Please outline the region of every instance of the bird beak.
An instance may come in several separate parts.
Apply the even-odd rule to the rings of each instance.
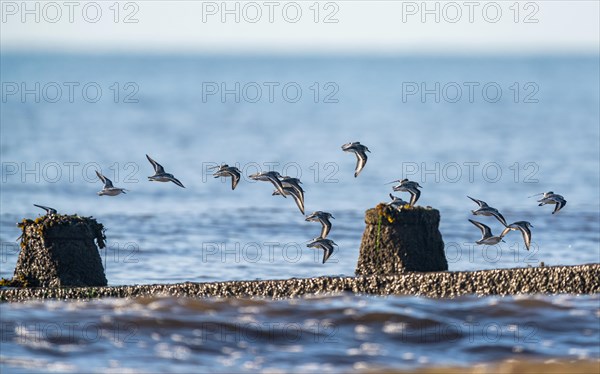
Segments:
[[[394,181],[386,183],[385,184],[385,185],[399,182],[399,180],[394,180]]]

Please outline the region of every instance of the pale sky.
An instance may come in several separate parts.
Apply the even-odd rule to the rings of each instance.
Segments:
[[[429,1],[244,1],[121,1],[115,7],[115,1],[66,1],[46,2],[0,1],[2,14],[0,37],[2,50],[109,52],[246,53],[463,53],[598,53],[600,42],[600,1]]]

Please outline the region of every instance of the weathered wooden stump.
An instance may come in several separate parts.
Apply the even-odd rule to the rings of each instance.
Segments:
[[[96,286],[106,286],[107,282],[98,249],[105,247],[104,226],[91,217],[82,217],[74,215],[64,215],[52,214],[40,217],[35,220],[26,219],[17,225],[22,229],[21,248],[14,274],[13,283],[21,286],[30,287]]]
[[[388,275],[411,271],[427,272],[448,270],[448,264],[445,256],[443,239],[439,230],[440,215],[438,210],[429,208],[416,207],[400,210],[380,203],[376,208],[367,210],[365,216],[366,227],[362,238],[358,262],[355,274],[360,275],[377,274]]]

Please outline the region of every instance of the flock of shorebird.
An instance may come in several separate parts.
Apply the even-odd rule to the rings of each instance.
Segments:
[[[473,201],[479,205],[479,209],[471,211],[473,215],[492,216],[502,223],[504,229],[499,236],[494,236],[488,226],[480,222],[469,219],[469,221],[481,230],[482,236],[476,243],[486,245],[494,245],[502,241],[504,236],[511,231],[521,231],[527,250],[529,250],[531,239],[531,224],[526,221],[518,221],[508,225],[500,212],[483,201],[469,197]],[[304,215],[304,191],[300,185],[302,182],[297,178],[282,175],[276,171],[269,171],[248,175],[252,180],[270,182],[275,188],[271,195],[279,195],[285,197],[292,196],[300,212]],[[337,244],[332,240],[327,238],[332,226],[330,219],[335,219],[330,212],[316,211],[305,217],[305,221],[318,222],[322,225],[320,235],[309,241],[306,247],[324,250],[323,263],[331,256]],[[409,203],[389,193],[391,201],[386,204],[400,210],[414,207],[421,194],[419,188],[423,188],[417,182],[406,179],[391,181],[398,184],[392,188],[394,192],[408,192],[411,197]],[[345,143],[341,148],[345,152],[350,152],[355,154],[357,160],[355,168],[354,177],[358,176],[365,166],[368,158],[365,152],[370,152],[368,148],[358,142]],[[171,182],[185,189],[183,184],[170,173],[166,173],[164,167],[147,155],[145,155],[154,168],[154,175],[148,177],[148,181],[163,182]],[[232,191],[236,188],[241,178],[240,170],[236,167],[223,164],[209,169],[217,169],[213,174],[214,178],[230,177]],[[543,195],[542,199],[538,200],[540,206],[547,204],[555,204],[553,215],[565,206],[566,200],[561,196],[551,191],[530,196]],[[103,189],[98,192],[98,196],[115,196],[126,193],[126,189],[115,187],[110,179],[96,171],[97,176],[104,184]],[[34,204],[35,206],[45,210],[48,215],[58,213],[55,209],[40,205]]]
[[[493,216],[502,224],[504,228],[500,235],[493,235],[489,226],[477,221],[469,219],[470,222],[481,230],[482,237],[474,243],[482,245],[495,245],[504,240],[502,238],[511,231],[519,231],[522,233],[526,249],[529,250],[531,242],[531,232],[530,228],[534,228],[529,221],[517,221],[508,225],[502,215],[497,209],[490,206],[484,201],[467,196],[471,200],[479,205],[478,209],[471,211],[473,215],[489,216]],[[420,196],[420,190],[421,186],[416,182],[405,179],[391,182],[389,183],[400,183],[392,188],[395,191],[405,191],[410,193],[411,197],[410,202],[406,202],[400,198],[390,194],[391,201],[386,204],[401,210],[407,207],[413,207]],[[538,200],[539,206],[550,204],[554,204],[555,208],[552,214],[556,213],[566,205],[566,201],[563,196],[554,193],[551,191],[530,196],[530,197],[543,195],[542,199]]]
[[[530,249],[532,233],[530,229],[534,227],[527,221],[517,221],[507,225],[506,221],[497,209],[491,207],[485,202],[468,196],[468,198],[478,204],[479,208],[472,211],[472,215],[493,216],[505,227],[500,235],[496,236],[492,234],[490,227],[480,222],[469,219],[469,221],[480,229],[483,237],[476,242],[477,244],[490,245],[498,244],[510,231],[520,231],[523,237],[526,249]],[[552,214],[558,213],[566,204],[566,201],[563,196],[556,194],[552,191],[531,195],[530,197],[543,195],[542,199],[538,200],[539,206],[550,204],[556,205]]]

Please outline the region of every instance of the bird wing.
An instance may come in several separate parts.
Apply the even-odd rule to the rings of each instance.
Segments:
[[[283,186],[280,180],[276,177],[272,175],[268,174],[264,175],[264,177],[266,177],[268,181],[270,181],[276,188],[284,198],[287,198],[286,194],[285,194]]]
[[[355,150],[354,152],[357,158],[357,160],[354,177],[355,176],[356,178],[365,166],[368,158],[364,152],[363,151]]]
[[[485,239],[490,237],[493,236],[491,232],[491,229],[486,225],[480,222],[469,219],[470,222],[474,225],[478,227],[481,231],[482,235],[482,239]]]
[[[334,246],[338,246],[337,245],[333,240],[327,239],[323,239],[322,242],[324,245],[325,253],[323,263],[331,256],[334,251]]]
[[[506,227],[507,226],[505,218],[496,210],[497,211],[491,211],[491,214]]]
[[[518,228],[521,232],[522,233],[526,248],[528,251],[530,248],[531,236],[531,232],[528,227],[519,225]]]
[[[285,187],[293,188],[297,193],[297,195],[301,200],[303,205],[304,203],[304,191],[300,185],[297,183],[301,182],[298,179],[294,178],[288,178],[281,180],[281,182],[285,189]]]
[[[100,173],[97,170],[95,171],[98,177],[102,182],[102,183],[106,183],[106,178]]]
[[[295,202],[302,214],[304,214],[305,213],[303,201],[301,200],[297,194],[293,193],[290,194],[293,196]]]
[[[412,188],[407,191],[411,193],[411,199],[410,204],[412,207],[416,203],[420,196],[421,192],[421,191],[416,188]]]
[[[318,212],[313,212],[313,213],[307,216],[306,215],[305,221],[314,221],[314,220],[317,216],[316,217],[317,213]]]
[[[104,189],[114,188],[112,181],[97,171],[96,172],[96,173],[99,178],[104,184]]]
[[[324,251],[323,260],[322,262],[323,264],[329,259],[332,254],[334,250],[333,246],[325,246],[323,247]]]
[[[330,257],[334,251],[334,247],[332,246],[336,245],[337,247],[337,244],[331,240],[327,239],[321,239],[317,241],[319,245],[319,247],[323,249],[324,250],[323,263],[325,263]]]
[[[53,208],[40,205],[37,204],[33,204],[33,205],[46,211],[48,215],[49,214],[55,213],[58,212],[54,209]]]
[[[326,237],[330,231],[332,226],[331,222],[326,218],[325,218],[318,219],[322,225],[321,237],[323,238],[327,238]]]
[[[235,169],[230,169],[229,172],[232,178],[232,190],[236,190],[235,189],[238,184],[240,180],[240,173]]]
[[[185,188],[185,187],[178,179],[173,176],[170,176],[168,179],[177,185],[183,188]]]
[[[475,199],[469,196],[466,196],[470,199],[476,203],[481,207],[484,208],[482,207],[486,207],[488,206],[487,203],[481,200]]]
[[[560,210],[566,205],[567,201],[563,199],[559,200],[558,200],[555,205],[555,208],[552,214],[554,214],[558,212]]]
[[[158,163],[149,156],[146,153],[146,156],[150,163],[152,164],[156,174],[160,174],[165,173],[163,166]]]

